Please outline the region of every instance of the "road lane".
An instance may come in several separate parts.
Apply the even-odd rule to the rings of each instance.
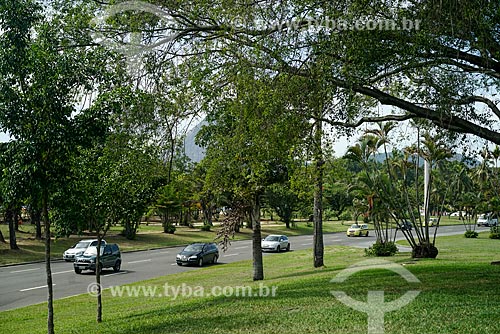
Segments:
[[[172,248],[122,253],[122,271],[118,273],[113,273],[112,269],[103,270],[102,281],[103,288],[136,282],[157,277],[186,271],[197,270],[197,267],[176,266],[175,256],[184,247],[174,247]],[[45,268],[45,263],[36,263],[5,267],[0,267],[0,311],[11,309],[33,304],[45,302],[47,298]],[[95,281],[95,275],[89,271],[80,275],[74,274],[72,262],[52,262],[51,266],[53,277],[55,299],[86,293],[88,285]],[[241,241],[232,241],[226,253],[221,253],[218,263],[228,263],[251,259],[252,255],[251,241],[246,239]],[[355,238],[349,238],[343,233],[324,234],[324,246],[339,245],[366,248],[373,244],[376,240],[374,236]],[[290,237],[291,246],[292,250],[312,249],[312,235],[301,236]],[[460,234],[464,232],[464,226],[441,226],[438,236]],[[488,228],[477,228],[478,231],[488,230]],[[273,255],[265,252],[264,256]],[[402,234],[397,238],[402,240]]]

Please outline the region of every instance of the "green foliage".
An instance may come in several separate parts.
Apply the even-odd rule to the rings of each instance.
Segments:
[[[500,228],[498,225],[496,226],[491,227],[489,237],[491,239],[500,239]]]
[[[464,233],[465,238],[477,238],[478,236],[478,232],[470,230],[469,230]]]
[[[380,256],[378,257],[392,256],[398,253],[398,250],[397,245],[393,242],[387,242],[383,243],[379,242],[376,242],[371,246],[367,249],[365,249],[365,255],[368,256]]]
[[[267,187],[265,194],[265,200],[268,205],[273,209],[284,223],[289,227],[292,220],[293,213],[297,210],[297,208],[299,201],[298,197],[290,188],[289,182],[282,184],[274,184]]]
[[[168,222],[163,224],[163,229],[164,233],[170,234],[174,234],[176,230],[176,228],[172,223],[168,223]]]
[[[207,224],[203,224],[201,228],[202,231],[210,231],[212,227],[211,225]]]

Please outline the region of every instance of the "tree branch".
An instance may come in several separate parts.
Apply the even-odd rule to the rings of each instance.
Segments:
[[[469,104],[471,103],[478,102],[486,104],[499,119],[500,117],[500,109],[494,102],[487,98],[480,96],[469,96],[463,98],[456,101],[457,104]]]
[[[403,121],[416,118],[415,115],[409,114],[402,115],[388,115],[377,117],[364,117],[353,123],[344,122],[340,121],[334,121],[330,119],[324,118],[314,118],[329,124],[333,126],[340,126],[350,128],[356,128],[365,123],[377,123],[391,121]]]

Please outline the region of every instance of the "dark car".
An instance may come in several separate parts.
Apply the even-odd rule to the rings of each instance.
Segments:
[[[201,267],[204,263],[209,263],[216,264],[219,256],[219,252],[216,243],[194,243],[187,246],[177,255],[176,260],[177,264],[180,266],[184,264],[193,264],[197,265]]]
[[[408,221],[403,221],[400,225],[400,229],[403,231],[411,231],[412,229],[412,223]]]
[[[117,244],[107,244],[102,246],[101,247],[99,265],[96,266],[97,248],[96,246],[90,247],[87,249],[83,255],[76,258],[74,264],[74,269],[75,273],[80,274],[84,270],[90,270],[95,272],[97,270],[101,271],[104,268],[112,268],[116,272],[120,271],[121,265],[121,253],[119,248]]]

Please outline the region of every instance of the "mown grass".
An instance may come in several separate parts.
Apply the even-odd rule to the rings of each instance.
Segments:
[[[103,323],[95,323],[96,300],[92,297],[84,295],[55,301],[55,323],[57,333],[195,333],[367,333],[367,315],[353,310],[336,300],[331,294],[331,290],[344,291],[350,296],[361,301],[366,301],[368,291],[383,290],[388,301],[397,299],[410,289],[422,291],[414,301],[402,309],[385,314],[385,333],[500,333],[498,310],[500,306],[500,266],[491,266],[490,262],[500,259],[497,240],[491,240],[482,236],[477,240],[455,236],[438,238],[440,253],[438,259],[414,261],[405,253],[389,259],[403,265],[420,279],[421,283],[409,283],[388,270],[366,270],[353,275],[343,283],[331,283],[332,279],[343,269],[364,259],[363,250],[344,247],[327,247],[325,255],[326,268],[313,269],[311,251],[298,251],[265,256],[265,285],[278,287],[276,297],[190,297],[173,299],[164,297],[113,297],[110,290],[105,290],[103,297],[104,306]],[[174,286],[204,287],[206,292],[215,286],[252,286],[256,292],[261,282],[251,282],[251,260],[231,264],[211,266],[199,270],[166,276],[130,285],[134,287],[147,286],[157,288],[157,293],[162,293],[165,283]],[[0,321],[4,333],[46,333],[46,304],[41,304],[0,313]]]

